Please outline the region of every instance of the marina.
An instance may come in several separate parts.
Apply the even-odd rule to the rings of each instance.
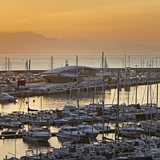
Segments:
[[[134,68],[129,67],[123,68],[103,68],[104,57],[102,52],[102,68],[97,68],[82,66],[78,66],[78,57],[76,57],[77,66],[70,66],[67,64],[63,67],[46,71],[30,71],[30,61],[28,61],[28,70],[15,72],[13,71],[0,73],[2,77],[1,90],[0,117],[0,129],[1,127],[0,143],[9,143],[14,146],[10,151],[3,150],[6,144],[2,144],[2,152],[0,158],[8,160],[7,156],[20,158],[20,160],[41,159],[47,160],[52,159],[98,159],[120,159],[127,152],[126,159],[136,159],[137,155],[146,159],[153,159],[160,156],[156,153],[150,153],[152,148],[159,150],[160,142],[160,122],[160,109],[157,105],[159,102],[159,68]],[[30,155],[26,154],[29,150],[33,153]],[[150,148],[150,150],[144,150],[140,148]],[[138,149],[141,153],[136,153]],[[150,140],[154,138],[154,142]],[[102,151],[99,150],[103,147]]]
[[[69,94],[65,92],[58,94],[53,94],[37,96],[33,96],[29,97],[29,104],[30,108],[34,109],[47,111],[48,110],[57,110],[55,109],[63,110],[64,106],[69,104],[71,103],[76,105],[77,101],[75,96],[76,91]],[[0,140],[0,143],[4,142],[4,145],[0,145],[4,147],[6,142],[14,146],[12,150],[8,150],[5,152],[2,148],[3,152],[2,158],[5,158],[4,153],[9,156],[8,152],[14,154],[15,150],[15,140],[16,142],[16,153],[17,157],[21,157],[21,156],[26,154],[24,150],[25,148],[26,152],[31,146],[31,148],[37,145],[32,142],[27,142],[22,138],[22,134],[18,134],[16,135],[12,135],[15,136],[8,139],[7,135]],[[13,111],[19,111],[22,113],[27,113],[28,111],[28,101],[28,97],[21,98],[20,97],[16,103],[11,102],[7,104],[1,104],[1,116],[11,113]],[[56,135],[61,126],[54,126],[54,124],[47,123],[49,127],[50,126],[52,136],[47,143],[38,143],[38,150],[43,150],[45,151],[49,145],[55,147],[59,147],[62,145],[63,141],[59,140]],[[101,140],[103,136],[103,132],[107,135],[105,136],[107,141],[113,140],[114,142],[115,128],[116,120],[111,119],[110,121],[108,118],[105,120],[105,124],[109,125],[111,128],[106,130],[106,131],[101,130],[98,132],[100,132],[96,139]],[[132,86],[131,85],[130,90],[131,91],[125,91],[125,87],[121,89],[120,94],[119,103],[122,104],[126,102],[128,103],[128,92],[129,92],[129,103],[132,104],[136,99],[135,94],[136,90],[136,86]],[[115,88],[107,89],[106,87],[105,94],[105,107],[113,105],[111,104],[116,104],[117,98],[115,97],[115,93],[117,89]],[[93,92],[89,90],[88,92],[84,91],[79,92],[80,100],[79,99],[80,105],[80,106],[84,106],[93,102]],[[147,96],[146,89],[145,89],[147,85],[138,85],[137,88],[137,102],[141,104],[146,103],[147,101]],[[97,91],[94,96],[95,101],[96,103],[100,101],[102,96],[102,92],[97,90]],[[156,85],[158,84],[151,84],[152,90],[151,94],[154,95],[152,100],[152,104],[156,102],[156,94],[154,94]],[[131,137],[125,137],[123,134],[125,142],[128,138],[132,138],[135,136]],[[24,124],[25,128],[27,129],[29,124]],[[133,116],[130,120],[134,121],[134,117]],[[125,105],[121,105],[124,107],[122,107],[125,111]],[[22,151],[19,147],[21,147],[20,146],[24,148]],[[92,119],[89,124],[92,125]],[[37,112],[33,112],[35,116]],[[69,99],[71,101],[68,103],[67,103]],[[90,108],[90,111],[92,111],[92,108]],[[120,122],[121,124],[122,122],[122,118]],[[94,122],[95,125],[98,122]],[[28,145],[30,146],[28,149]],[[157,137],[159,137],[158,134]],[[120,136],[119,139],[121,139]],[[106,105],[109,104],[111,105]],[[41,115],[43,114],[42,112]],[[41,116],[44,117],[46,116]],[[103,129],[103,124],[102,127]],[[148,135],[149,137],[149,132]],[[35,152],[36,154],[36,149]]]
[[[8,0],[1,2],[1,12],[0,17],[1,21],[0,34],[0,160],[160,160],[160,43],[160,23],[159,19],[160,11],[160,0],[150,1],[141,0],[137,1],[117,0],[113,1],[105,0],[100,1],[96,0],[79,1],[69,0],[62,1],[46,0],[18,1]]]

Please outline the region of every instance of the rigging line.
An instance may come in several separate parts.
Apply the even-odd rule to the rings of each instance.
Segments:
[[[133,92],[133,94],[131,104],[132,104],[134,97],[135,92]]]
[[[114,93],[114,94],[112,102],[112,106],[113,106],[114,100],[115,99],[116,87]]]
[[[69,101],[71,100],[71,96],[72,92],[71,94],[72,90],[72,84],[71,87],[69,95]]]
[[[123,103],[125,103],[125,92],[123,92]]]
[[[155,91],[157,86],[155,85],[154,91],[153,91],[153,94],[151,94],[151,103],[152,103],[154,97]],[[152,93],[152,90],[151,90],[151,93]],[[153,96],[152,96],[153,95]]]
[[[47,70],[50,70],[51,66],[50,63],[48,63],[47,68]]]
[[[20,111],[22,103],[24,93],[24,89],[23,89],[21,101],[20,105],[19,110]]]
[[[145,93],[147,86],[148,85],[145,85],[145,89],[143,93],[143,96],[141,104],[143,104],[143,100],[144,100]]]
[[[100,95],[99,94],[101,93],[97,93],[96,98],[97,104],[100,100]]]

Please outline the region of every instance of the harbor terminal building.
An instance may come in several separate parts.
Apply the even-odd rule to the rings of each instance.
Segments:
[[[58,68],[55,69],[46,71],[42,73],[40,73],[40,77],[41,75],[45,80],[48,83],[64,83],[77,82],[77,73],[78,75],[78,82],[80,83],[84,81],[91,81],[102,80],[102,73],[100,69],[98,68],[94,68],[83,66],[68,66],[64,67]]]

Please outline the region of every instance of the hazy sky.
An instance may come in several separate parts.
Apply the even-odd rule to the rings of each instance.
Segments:
[[[160,45],[160,0],[0,0],[0,32],[11,32],[32,31],[39,34],[42,34],[47,37],[52,37],[57,38],[62,41],[79,41],[106,42],[104,41],[113,42],[121,42],[138,43],[153,45]]]

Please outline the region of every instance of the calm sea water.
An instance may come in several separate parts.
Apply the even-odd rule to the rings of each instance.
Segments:
[[[2,159],[7,155],[16,153],[17,157],[22,156],[26,154],[26,150],[36,148],[36,146],[42,150],[46,150],[50,146],[57,147],[61,147],[61,143],[56,137],[52,137],[47,143],[39,144],[24,142],[23,139],[3,139],[5,140],[0,139],[0,159]],[[51,55],[20,55],[4,54],[0,56],[0,70],[5,70],[5,56],[9,58],[10,62],[10,70],[25,70],[25,60],[31,60],[31,69],[46,70],[51,68],[51,63],[50,61]],[[77,105],[76,95],[74,93],[70,95],[66,94],[60,95],[56,95],[33,97],[29,98],[29,102],[30,108],[37,109],[57,109],[55,108],[63,109],[64,105],[69,101],[75,105]],[[18,99],[18,102],[16,104],[12,103],[6,104],[0,104],[0,111],[2,115],[9,113],[13,111],[22,111],[27,112],[28,103],[27,105],[26,102],[28,98],[24,98],[22,99]],[[154,68],[156,65],[156,57],[157,57],[157,66],[160,67],[160,60],[158,56],[135,56],[130,56],[130,66],[134,68],[136,64],[139,67],[141,67],[141,58],[144,63],[144,68],[148,63],[148,65],[152,63]],[[101,67],[101,54],[97,55],[87,55],[79,56],[79,65],[94,67]],[[69,65],[76,65],[76,56],[59,56],[54,56],[54,69],[65,65],[65,61],[68,60]],[[125,67],[125,61],[124,63],[125,55],[114,56],[110,55],[106,55],[107,61],[109,67]],[[130,103],[135,103],[135,93],[136,87],[131,87],[129,94],[129,99],[128,94],[123,88],[120,93],[120,103],[124,103],[128,104],[128,98]],[[116,89],[105,90],[105,104],[117,103],[117,93]],[[147,92],[146,86],[138,86],[138,103],[142,104],[147,102],[147,95],[146,90]],[[93,99],[93,94],[89,92],[90,93],[80,93],[80,106],[87,104],[92,103]],[[152,85],[150,94],[151,93],[149,102],[156,103],[156,85]],[[99,102],[101,99],[101,92],[95,94],[95,102]],[[50,131],[55,132],[60,129],[52,126]],[[126,66],[129,66],[128,56],[126,56]],[[110,134],[106,137],[115,139],[113,134]],[[96,138],[101,140],[101,134]],[[110,127],[114,127],[114,123],[113,125]],[[42,100],[42,106],[41,103],[41,98]],[[35,102],[32,101],[35,100]]]
[[[9,155],[9,153],[15,154],[15,151],[18,158],[19,157],[26,154],[26,150],[36,148],[37,145],[40,151],[43,151],[48,149],[46,148],[50,146],[53,147],[59,147],[61,146],[61,142],[56,138],[58,137],[51,137],[49,141],[46,143],[36,144],[34,143],[24,142],[23,139],[3,139],[5,140],[0,139],[0,159],[4,158],[5,155]],[[37,109],[57,109],[55,108],[63,109],[64,106],[68,101],[74,105],[77,105],[77,102],[76,95],[72,93],[70,97],[67,93],[62,95],[53,95],[47,96],[31,97],[29,98],[29,102],[30,108]],[[18,101],[16,104],[12,103],[6,104],[0,104],[0,112],[3,114],[11,113],[13,111],[22,111],[27,112],[28,103],[27,105],[25,101],[28,101],[28,97],[23,99],[18,99]],[[106,90],[105,93],[105,104],[112,104],[112,103],[116,104],[117,102],[117,91],[116,89],[112,89],[110,90]],[[138,103],[142,104],[147,102],[147,95],[146,90],[147,92],[146,86],[138,86]],[[92,103],[93,99],[93,95],[91,92],[87,93],[82,92],[84,93],[80,93],[80,106],[82,106],[86,104]],[[120,92],[120,103],[124,103],[128,104],[128,92],[126,92],[123,88]],[[149,102],[156,103],[156,85],[152,85],[151,89]],[[129,103],[135,103],[135,92],[136,88],[135,87],[131,87],[129,94]],[[100,102],[102,96],[100,92],[97,92],[95,96],[95,102]],[[60,129],[52,126],[51,129],[52,132],[56,132]],[[114,139],[114,134],[108,134],[107,137],[110,138]],[[102,136],[98,134],[97,140],[101,140]],[[111,124],[111,128],[114,128],[114,124]],[[24,128],[28,128],[27,124]],[[41,103],[41,98],[42,100],[42,106]],[[36,154],[36,150],[34,150],[35,152]],[[35,102],[32,101],[35,100]],[[160,91],[160,86],[159,89]]]
[[[25,64],[26,60],[31,60],[31,69],[36,70],[46,70],[51,69],[51,55],[43,54],[36,54],[34,53],[29,55],[21,54],[0,54],[0,70],[5,70],[5,57],[9,58],[10,63],[9,66],[9,70],[24,70],[25,68]],[[130,55],[130,59],[128,55],[126,55],[126,64],[125,61],[125,55],[107,55],[106,53],[106,60],[108,64],[108,66],[112,68],[121,67],[128,66],[133,67],[131,68],[140,67],[147,67],[147,64],[156,67],[156,63],[158,68],[159,66],[160,68],[160,56],[158,55],[151,55],[153,56],[145,55]],[[96,54],[98,55],[79,55],[78,57],[78,61],[79,65],[85,66],[96,67],[101,67],[102,65],[102,61],[101,54]],[[76,63],[76,56],[74,55],[52,55],[54,59],[53,62],[53,68],[58,68],[64,66],[66,60],[68,61],[69,65],[75,65]]]

